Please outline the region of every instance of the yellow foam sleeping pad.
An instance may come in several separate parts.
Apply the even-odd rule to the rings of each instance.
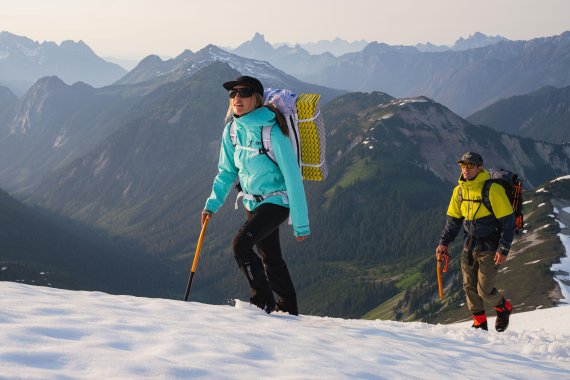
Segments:
[[[326,141],[326,137],[323,118],[320,114],[320,110],[318,105],[321,95],[317,94],[303,94],[299,95],[296,102],[299,132],[301,141],[301,152],[302,170],[303,180],[322,181],[326,178],[328,171],[325,159]]]

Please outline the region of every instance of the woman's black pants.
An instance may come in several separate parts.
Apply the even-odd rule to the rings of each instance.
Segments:
[[[233,240],[232,244],[234,256],[240,269],[245,275],[251,288],[251,302],[270,313],[275,307],[274,291],[278,295],[277,309],[296,315],[298,314],[296,294],[287,266],[282,256],[279,235],[279,226],[289,217],[289,209],[275,204],[266,203],[259,206],[252,212],[246,210],[247,220],[240,228]],[[258,254],[253,250],[254,245],[257,249]]]

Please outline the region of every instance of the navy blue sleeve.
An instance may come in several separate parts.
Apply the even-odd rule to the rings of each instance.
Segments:
[[[512,242],[514,238],[515,228],[515,216],[513,212],[512,214],[505,216],[501,218],[497,219],[501,226],[502,231],[501,233],[501,237],[499,241],[499,250],[503,255],[507,255],[510,249]]]
[[[446,219],[446,223],[440,237],[439,245],[447,246],[454,241],[461,229],[463,220],[465,218],[458,218],[447,215]]]

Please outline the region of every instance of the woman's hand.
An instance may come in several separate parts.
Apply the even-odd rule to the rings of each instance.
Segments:
[[[211,211],[207,210],[203,210],[201,216],[201,225],[203,226],[206,220],[206,218],[211,218],[213,214]]]

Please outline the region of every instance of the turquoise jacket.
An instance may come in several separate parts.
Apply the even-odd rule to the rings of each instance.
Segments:
[[[262,149],[262,126],[273,125],[271,132],[271,141],[276,159],[277,165],[264,154],[253,151],[237,148],[232,144],[230,133],[231,122],[226,125],[223,134],[218,166],[219,171],[214,181],[212,192],[205,205],[205,209],[215,213],[223,205],[237,177],[244,193],[252,195],[266,195],[277,192],[286,192],[285,195],[273,195],[261,201],[242,199],[247,210],[252,211],[262,203],[271,203],[290,208],[290,214],[295,236],[310,235],[307,205],[300,169],[297,164],[295,154],[289,138],[282,133],[275,118],[275,114],[266,107],[260,107],[240,117],[235,117],[236,129],[238,145],[258,149]]]

